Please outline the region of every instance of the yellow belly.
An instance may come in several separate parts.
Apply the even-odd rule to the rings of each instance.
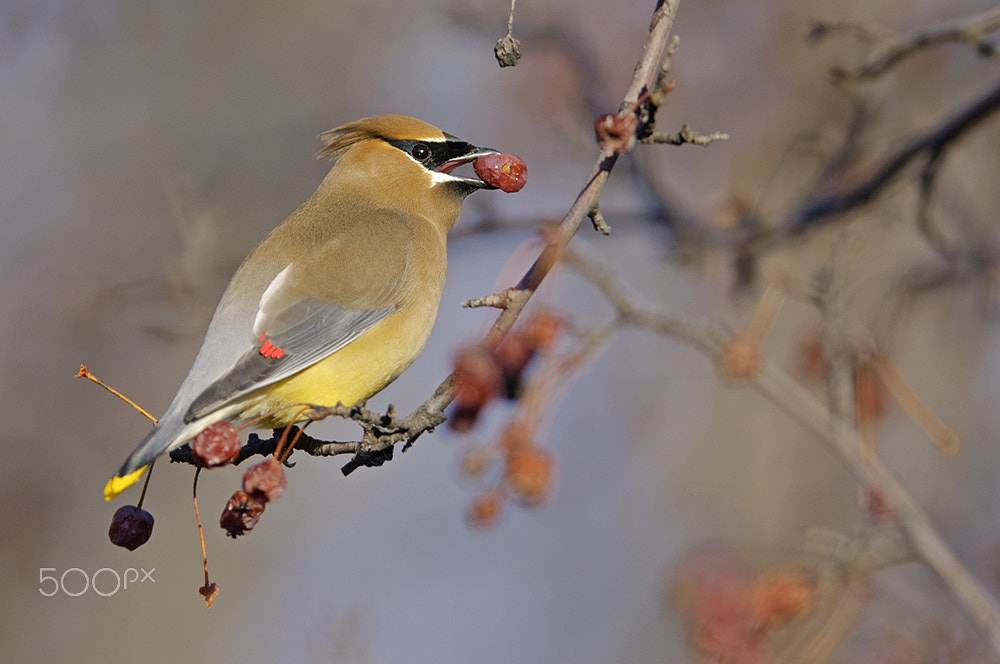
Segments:
[[[433,309],[413,307],[398,311],[358,338],[323,360],[294,375],[267,387],[248,401],[248,406],[241,414],[242,418],[251,419],[267,415],[257,426],[261,428],[279,428],[300,419],[304,404],[332,407],[338,403],[351,406],[376,394],[399,376],[414,360],[421,351],[433,325],[437,302]]]

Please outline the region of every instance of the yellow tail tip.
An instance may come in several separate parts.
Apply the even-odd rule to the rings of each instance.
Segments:
[[[104,489],[104,497],[106,501],[110,501],[126,489],[134,484],[149,466],[143,466],[134,472],[122,477],[116,476],[111,478],[107,483]]]

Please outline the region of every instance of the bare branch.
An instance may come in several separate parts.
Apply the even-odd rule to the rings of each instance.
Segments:
[[[724,141],[729,139],[729,135],[723,132],[716,132],[706,135],[695,132],[686,124],[682,124],[681,130],[673,134],[662,133],[656,132],[642,139],[643,143],[657,144],[682,145],[686,143],[702,146],[706,146],[717,141]]]
[[[796,233],[870,202],[912,162],[922,156],[932,157],[940,154],[965,133],[990,116],[1000,108],[1000,82],[993,89],[959,110],[928,131],[914,138],[902,147],[886,157],[855,185],[816,195],[806,202],[796,214],[790,225],[791,232]]]
[[[860,80],[876,78],[903,60],[925,49],[945,43],[964,43],[974,45],[983,56],[992,57],[997,53],[996,47],[985,39],[986,35],[1000,29],[1000,8],[994,8],[979,14],[919,30],[898,40],[880,40],[870,31],[860,26],[843,23],[835,24],[817,24],[811,33],[815,39],[835,31],[851,31],[861,36],[864,41],[875,45],[872,53],[861,66],[853,70],[841,69],[836,70],[836,75],[841,78]]]
[[[829,409],[789,376],[764,358],[760,358],[753,374],[747,376],[750,385],[790,417],[804,426],[834,453],[863,487],[880,495],[888,505],[915,552],[949,588],[969,616],[988,638],[995,652],[1000,653],[1000,606],[956,557],[909,494],[875,455],[864,453],[865,444],[857,430],[843,418],[832,417]],[[655,311],[651,307],[637,304],[620,283],[608,273],[575,252],[567,251],[565,261],[593,284],[616,310],[619,320],[623,323],[648,329],[684,342],[701,351],[718,363],[726,344],[719,335]],[[932,427],[945,427],[933,417]],[[951,440],[948,429],[941,437]]]

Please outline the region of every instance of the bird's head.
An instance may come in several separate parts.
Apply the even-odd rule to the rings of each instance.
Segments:
[[[497,150],[476,146],[447,133],[428,123],[403,115],[381,115],[355,121],[324,133],[321,137],[325,144],[318,157],[339,160],[349,154],[356,158],[359,166],[363,164],[377,170],[376,181],[387,184],[398,179],[403,186],[423,189],[442,189],[451,195],[463,198],[477,189],[493,189],[497,188],[476,177],[466,177],[452,172],[460,166],[472,162],[479,157],[491,154],[501,154]]]

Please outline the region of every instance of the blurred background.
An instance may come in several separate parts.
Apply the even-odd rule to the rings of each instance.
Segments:
[[[685,624],[669,598],[679,560],[707,542],[731,552],[754,571],[797,558],[805,527],[847,531],[856,525],[855,487],[845,469],[805,431],[751,390],[728,387],[700,354],[644,331],[624,333],[565,385],[538,441],[557,458],[557,478],[549,500],[533,510],[512,507],[489,529],[470,528],[463,517],[477,489],[457,470],[463,450],[492,436],[503,410],[467,437],[441,429],[383,467],[342,476],[342,459],[296,458],[285,496],[270,506],[253,533],[232,541],[215,524],[227,496],[239,485],[240,470],[225,469],[203,474],[199,489],[212,577],[222,593],[208,612],[196,591],[204,581],[191,499],[191,469],[165,463],[157,467],[144,507],[157,518],[151,542],[132,553],[111,546],[106,533],[114,508],[139,499],[137,490],[106,504],[100,492],[110,474],[148,429],[147,421],[96,387],[73,377],[81,363],[155,414],[165,408],[185,375],[219,296],[238,261],[317,186],[329,166],[314,159],[318,133],[362,116],[404,112],[477,144],[521,155],[529,170],[528,186],[518,195],[482,191],[468,200],[450,250],[449,280],[428,349],[404,376],[368,405],[407,412],[421,403],[448,373],[456,349],[484,332],[495,315],[458,304],[512,284],[532,259],[538,230],[546,220],[561,219],[592,169],[594,112],[615,112],[641,53],[653,2],[521,3],[513,33],[524,40],[522,63],[498,69],[493,43],[505,34],[508,6],[503,2],[290,1],[281,3],[7,0],[0,5],[0,406],[4,422],[4,463],[0,465],[0,651],[5,661],[682,662],[691,658]],[[829,83],[829,68],[858,62],[860,45],[848,36],[812,44],[806,37],[814,20],[855,20],[894,35],[987,9],[992,3],[976,0],[682,1],[674,31],[683,43],[671,75],[678,83],[659,115],[660,129],[675,132],[682,123],[732,136],[710,147],[641,147],[636,158],[684,209],[724,226],[742,205],[758,210],[763,218],[789,209],[820,155],[844,134],[851,106]],[[880,423],[881,451],[962,559],[995,594],[1000,590],[997,329],[974,288],[942,288],[918,300],[897,334],[892,354],[912,385],[962,437],[964,448],[948,459],[891,403]],[[647,195],[617,169],[601,203],[613,233],[606,239],[584,227],[574,243],[618,272],[655,308],[694,320],[747,324],[756,301],[753,290],[738,297],[730,256],[710,250],[690,261],[671,260],[671,234],[647,217]],[[863,608],[832,661],[890,661],[885,652],[914,653],[897,661],[973,661],[939,657],[927,644],[975,643],[960,614],[931,575],[915,563],[875,576]],[[879,130],[866,136],[875,153],[932,124],[994,82],[996,65],[970,48],[944,45],[918,57],[878,87]],[[860,325],[868,325],[901,275],[934,260],[912,229],[913,189],[896,186],[883,201],[864,209],[850,279],[850,307]],[[945,175],[944,215],[995,243],[997,128],[986,124]],[[610,308],[572,272],[557,272],[539,294],[538,302],[587,327],[608,320]],[[785,306],[765,350],[795,374],[801,349],[820,319],[802,304]],[[837,245],[844,227],[830,228],[768,255],[768,262],[806,282]],[[62,576],[70,594],[98,570],[152,569],[153,581],[102,595],[43,594],[42,575]],[[353,426],[325,421],[312,434],[353,440]],[[821,380],[796,373],[821,396]],[[111,572],[102,572],[100,590],[109,593]]]

